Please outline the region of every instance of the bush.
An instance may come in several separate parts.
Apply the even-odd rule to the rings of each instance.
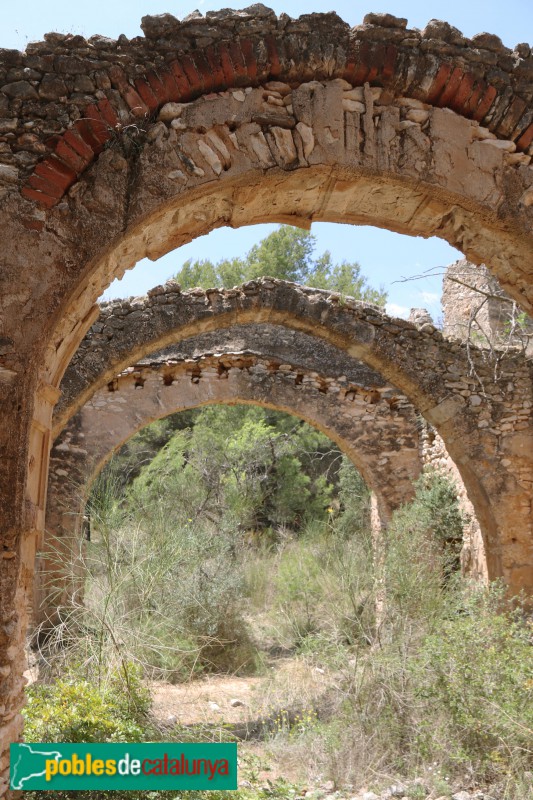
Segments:
[[[145,522],[135,521],[119,530],[97,531],[87,549],[88,575],[85,605],[80,605],[67,621],[65,638],[71,635],[74,646],[90,671],[99,673],[109,665],[132,659],[142,665],[146,674],[154,674],[174,681],[190,679],[195,674],[214,671],[243,673],[254,669],[256,651],[243,618],[239,599],[242,579],[239,565],[235,563],[234,550],[230,537],[198,527],[188,521],[183,527],[170,524],[161,516],[150,515],[147,508]]]
[[[533,766],[533,686],[532,627],[519,608],[511,610],[505,602],[503,588],[495,583],[488,591],[477,589],[461,593],[461,605],[449,605],[449,615],[441,620],[438,631],[431,631],[421,640],[419,658],[410,662],[410,669],[417,687],[417,695],[432,711],[431,717],[440,717],[441,731],[437,738],[431,721],[419,731],[419,746],[429,752],[451,771],[468,766],[476,776],[483,776],[487,781],[505,780],[511,775],[517,776]],[[443,721],[446,735],[442,736]]]
[[[453,486],[440,476],[427,473],[418,483],[415,500],[395,513],[387,534],[384,558],[376,573],[364,537],[331,536],[339,519],[313,543],[302,539],[287,548],[281,560],[279,598],[292,599],[291,614],[308,607],[314,630],[300,645],[301,656],[335,675],[317,703],[319,723],[300,737],[279,735],[277,745],[290,758],[302,759],[313,773],[321,772],[339,785],[368,782],[377,774],[397,776],[404,780],[419,778],[430,791],[451,795],[453,786],[464,789],[491,786],[495,796],[512,800],[531,798],[522,776],[533,770],[533,625],[519,605],[506,600],[501,586],[476,587],[451,570],[461,518]],[[378,635],[372,635],[373,614],[363,599],[374,605],[382,585],[385,599]],[[364,635],[345,635],[347,611],[352,624],[348,629]],[[298,688],[292,685],[290,696],[298,696]]]
[[[451,482],[440,474],[429,471],[421,476],[415,485],[416,495],[412,502],[403,506],[394,514],[385,536],[385,552],[382,579],[386,596],[387,617],[384,621],[384,635],[394,636],[396,624],[405,632],[425,629],[441,616],[448,597],[448,584],[459,565],[458,559],[459,547],[462,538],[463,520],[459,509],[456,492]]]
[[[103,681],[111,664],[117,680],[128,675],[130,658],[155,675],[181,681],[206,671],[243,673],[257,668],[259,660],[254,637],[268,650],[291,648],[296,659],[295,669],[269,673],[266,690],[286,723],[274,728],[271,746],[280,750],[285,763],[301,763],[341,785],[368,782],[377,774],[419,779],[436,794],[452,794],[452,788],[491,786],[497,799],[522,800],[528,797],[523,776],[533,769],[533,692],[532,627],[519,604],[511,608],[500,587],[474,588],[457,573],[463,522],[454,487],[445,477],[427,471],[417,483],[415,499],[394,514],[377,555],[369,524],[369,493],[354,468],[311,429],[262,411],[236,408],[198,412],[193,430],[179,430],[147,468],[143,468],[122,502],[113,494],[112,479],[102,485],[93,516],[93,538],[86,551],[88,578],[87,606],[68,611],[58,641],[61,652],[81,663],[80,674],[97,679],[98,692],[82,681],[77,691],[68,680],[34,690],[28,707],[30,735],[38,736],[48,726],[53,741],[80,736],[96,741],[148,735],[142,706],[122,704]],[[72,711],[77,698],[82,713]],[[238,429],[228,436],[233,421]]]
[[[147,716],[150,705],[149,692],[141,685],[139,670],[131,665],[127,665],[126,674],[114,672],[106,683],[100,687],[85,680],[81,680],[75,674],[58,680],[52,684],[33,684],[27,688],[28,703],[22,712],[25,718],[25,740],[31,742],[143,742]]]
[[[328,650],[330,645],[343,647],[368,642],[374,625],[372,558],[370,536],[356,533],[351,539],[344,538],[342,524],[333,523],[312,526],[308,526],[304,535],[287,545],[279,557],[273,585],[275,603],[282,618],[288,623],[294,644],[299,647],[308,647],[307,638],[318,638]]]

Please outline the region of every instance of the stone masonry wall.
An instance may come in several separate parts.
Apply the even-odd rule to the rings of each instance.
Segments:
[[[106,286],[143,257],[155,258],[221,225],[240,226],[269,221],[309,226],[312,220],[375,225],[411,235],[440,236],[476,263],[486,263],[523,310],[533,310],[533,210],[531,50],[526,44],[508,52],[497,37],[485,33],[468,41],[453,27],[432,20],[423,32],[408,30],[405,21],[386,15],[368,15],[362,26],[351,29],[334,14],[304,16],[297,21],[255,5],[247,10],[192,17],[179,24],[170,16],[144,20],[145,35],[129,42],[51,35],[25,52],[0,51],[0,221],[3,237],[0,261],[0,401],[2,405],[0,491],[2,499],[0,583],[0,796],[5,787],[9,743],[19,737],[26,599],[32,587],[35,543],[44,524],[51,419],[61,377],[98,312],[94,304]],[[232,316],[244,323],[272,320],[323,337],[367,363],[398,387],[438,430],[462,476],[485,534],[490,574],[503,574],[512,589],[533,587],[532,544],[533,428],[529,414],[531,367],[510,352],[495,375],[480,353],[466,355],[461,346],[393,320],[372,323],[372,315],[320,294],[267,285],[239,290],[233,297],[212,291],[180,306],[191,315],[179,323],[164,291],[161,310],[146,310],[157,326],[168,313],[173,330],[153,347],[168,345],[178,329],[184,336],[219,327]],[[121,344],[117,329],[109,340],[109,380],[120,370]]]
[[[304,15],[295,21],[283,13],[278,19],[272,10],[258,4],[240,11],[194,12],[180,22],[170,14],[142,18],[144,37],[111,39],[101,36],[85,37],[50,33],[43,42],[29,43],[25,52],[0,50],[0,177],[5,185],[25,181],[24,195],[46,207],[52,206],[111,140],[133,124],[154,114],[166,103],[186,103],[207,92],[257,85],[283,76],[286,82],[337,78],[350,82],[349,91],[367,82],[439,107],[448,108],[476,121],[498,138],[512,140],[518,153],[528,151],[533,140],[533,120],[531,113],[533,58],[528,44],[518,44],[512,52],[494,35],[482,33],[469,40],[449,24],[432,19],[423,31],[407,28],[407,20],[387,14],[366,14],[363,24],[352,29],[334,13]],[[272,111],[283,107],[284,87],[273,84],[264,88],[270,94]],[[363,99],[357,92],[345,100],[354,112]],[[409,121],[420,122],[420,108],[414,103]]]
[[[497,348],[507,347],[524,353],[527,359],[532,358],[533,320],[522,318],[516,333],[511,333],[510,318],[516,306],[486,267],[473,265],[464,258],[447,267],[443,282],[442,306],[444,313],[444,334],[449,338],[466,343],[469,339],[474,346],[486,349],[490,346],[496,348],[496,353],[486,356],[488,363],[492,363],[497,371],[497,360],[502,351]],[[461,508],[468,522],[465,528],[465,540],[461,555],[462,569],[475,577],[488,581],[488,574],[482,532],[455,463],[449,456],[441,438],[430,426],[424,425],[421,432],[422,460],[433,468],[449,476],[457,486]],[[533,411],[526,401],[522,408],[522,420],[525,424]],[[427,312],[416,315],[422,324],[432,321]],[[425,312],[424,308],[412,311]]]
[[[533,319],[520,312],[515,303],[503,290],[495,277],[484,265],[474,266],[465,259],[461,259],[448,267],[444,277],[442,302],[444,314],[444,332],[446,336],[466,341],[470,335],[472,342],[481,347],[492,345],[499,349],[507,347],[523,349],[527,356],[533,356]]]

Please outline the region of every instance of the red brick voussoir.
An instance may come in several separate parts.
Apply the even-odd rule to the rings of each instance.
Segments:
[[[410,97],[439,108],[447,108],[488,128],[497,138],[511,138],[520,152],[528,149],[533,141],[532,81],[533,59],[528,45],[518,45],[513,67],[510,52],[495,35],[480,34],[469,41],[447,23],[432,21],[424,32],[407,30],[407,21],[384,14],[367,14],[363,24],[351,29],[334,14],[311,14],[286,23],[266,9],[253,24],[251,35],[231,37],[231,27],[240,32],[242,12],[220,12],[218,21],[200,17],[180,23],[169,15],[143,18],[145,35],[128,43],[133,52],[130,65],[120,54],[126,45],[114,42],[118,62],[104,61],[105,69],[98,70],[98,59],[86,66],[103,87],[81,111],[80,117],[46,144],[52,149],[34,168],[21,190],[24,197],[48,209],[57,203],[110,142],[122,136],[127,125],[154,122],[161,107],[168,102],[189,103],[204,95],[275,80],[287,82],[294,88],[307,81],[343,78],[356,87],[365,83],[389,89],[395,97]],[[205,47],[197,46],[198,30],[207,20],[212,41]],[[56,59],[57,70],[73,68]],[[81,72],[85,62],[78,59],[74,68]],[[147,64],[144,73],[139,68],[139,63]]]

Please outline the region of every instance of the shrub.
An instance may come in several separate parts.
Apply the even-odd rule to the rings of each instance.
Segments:
[[[506,779],[514,773],[515,777],[533,766],[533,668],[531,626],[518,608],[511,610],[504,600],[503,588],[495,583],[488,591],[471,588],[461,594],[461,606],[450,604],[448,616],[443,618],[438,629],[427,633],[420,644],[419,658],[410,660],[410,669],[417,687],[417,697],[423,700],[432,711],[431,717],[445,721],[446,737],[435,737],[435,729],[430,723],[420,728],[419,739],[420,747],[428,751],[451,771],[468,765],[476,775],[492,781]]]
[[[150,704],[149,694],[140,681],[139,670],[128,664],[126,675],[114,672],[106,683],[100,687],[74,675],[57,680],[52,684],[33,684],[27,688],[28,703],[23,711],[25,719],[25,739],[29,742],[138,742],[144,739],[144,728]]]
[[[298,737],[298,729],[275,744],[291,757],[302,759],[313,773],[320,772],[340,785],[364,782],[379,774],[419,779],[438,794],[452,794],[454,784],[460,789],[490,785],[495,796],[512,800],[532,798],[523,776],[533,770],[533,692],[532,625],[518,603],[512,606],[497,583],[488,589],[473,585],[451,570],[461,518],[452,485],[438,475],[426,474],[418,483],[415,499],[396,513],[387,532],[385,554],[376,576],[364,537],[333,537],[330,531],[311,544],[300,539],[298,546],[307,546],[305,559],[291,546],[284,555],[289,565],[279,574],[285,576],[283,591],[301,604],[303,595],[310,593],[308,605],[315,630],[300,647],[301,656],[336,676],[317,702],[319,724]],[[354,598],[361,603],[365,596],[376,602],[379,577],[386,591],[381,626],[377,636],[339,636],[348,607],[364,632],[371,630],[371,614],[357,612],[357,603],[347,604],[351,585]],[[298,696],[298,687],[291,686],[291,696]]]

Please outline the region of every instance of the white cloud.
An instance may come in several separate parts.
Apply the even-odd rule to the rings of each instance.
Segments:
[[[403,318],[407,318],[409,316],[410,310],[409,308],[393,303],[386,303],[386,312],[391,316]]]
[[[419,293],[421,298],[425,303],[432,304],[436,303],[440,300],[440,296],[438,293],[426,291],[422,291]]]

